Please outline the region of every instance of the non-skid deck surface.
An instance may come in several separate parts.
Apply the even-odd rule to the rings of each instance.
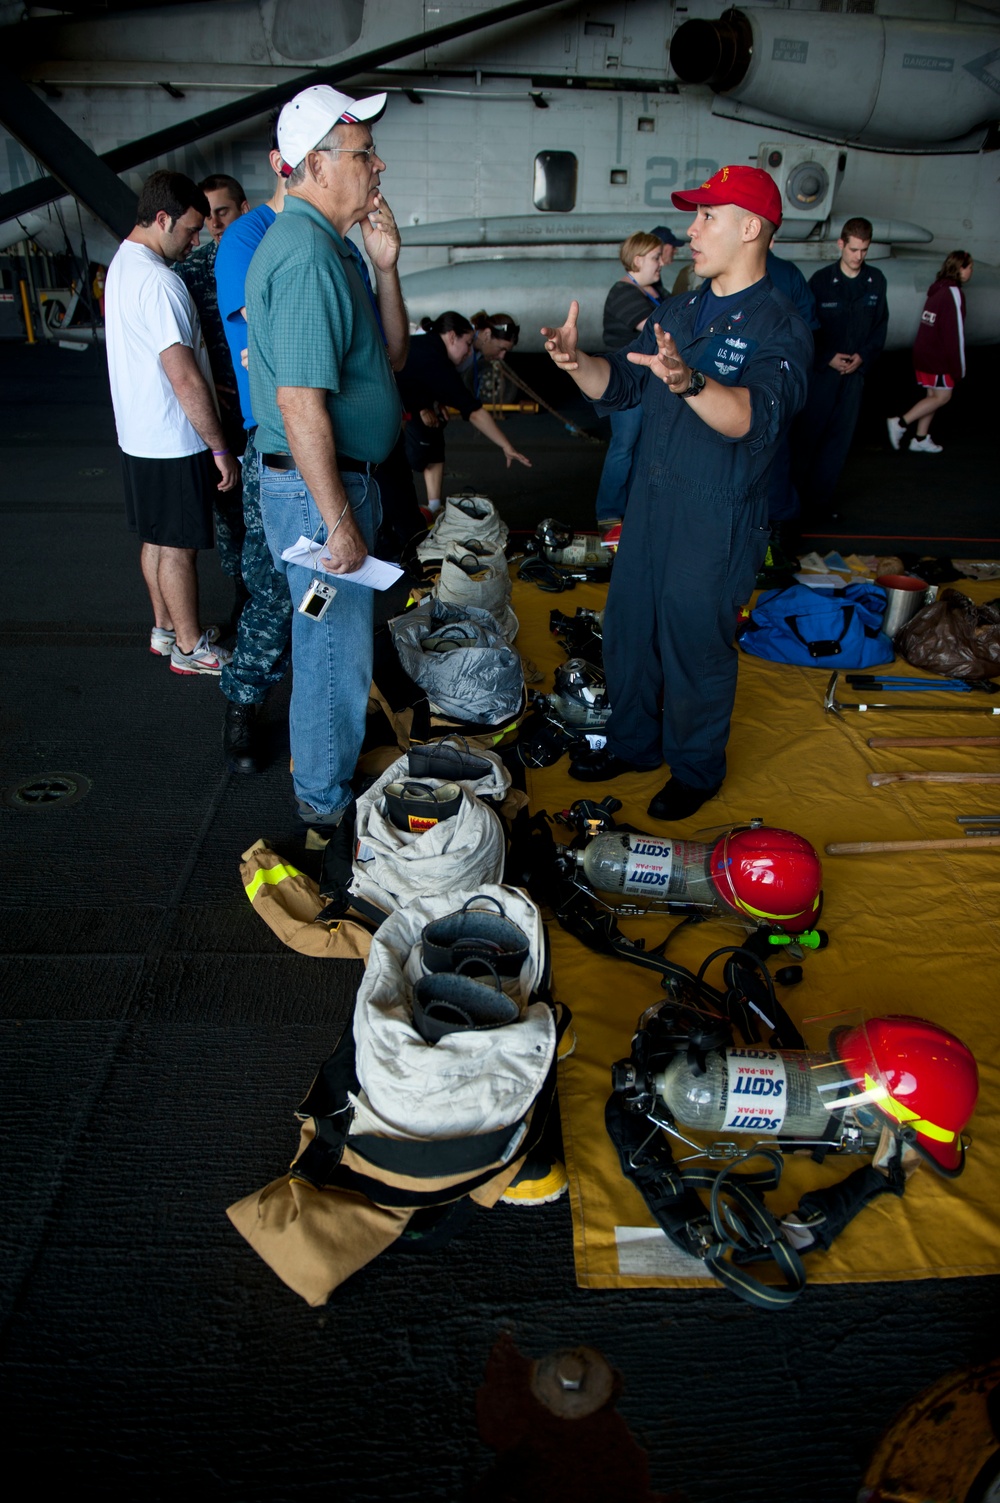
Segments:
[[[901,1200],[886,1196],[864,1211],[828,1252],[807,1258],[810,1281],[837,1283],[918,1279],[994,1273],[1000,1268],[1000,1218],[991,1178],[1000,1142],[997,997],[1000,950],[1000,849],[826,857],[827,842],[961,837],[956,813],[981,814],[1000,808],[1000,786],[900,784],[871,788],[865,774],[875,770],[1000,770],[1000,748],[870,749],[869,736],[997,734],[1000,719],[941,713],[829,715],[822,710],[828,672],[767,663],[741,655],[739,683],[724,791],[691,819],[670,827],[649,820],[645,808],[668,774],[629,775],[612,784],[581,784],[568,777],[568,759],[527,775],[531,807],[555,812],[581,796],[621,798],[620,822],[689,839],[756,817],[806,836],[823,857],[827,950],[806,954],[803,983],[781,995],[795,1021],[861,1007],[869,1014],[912,1013],[947,1026],[968,1044],[980,1064],[981,1092],[971,1131],[974,1141],[963,1177],[950,1183],[921,1166]],[[612,1061],[627,1056],[638,1017],[663,995],[656,973],[590,952],[552,923],[553,969],[558,996],[572,1007],[579,1046],[562,1069],[559,1100],[571,1187],[577,1281],[585,1288],[691,1286],[704,1282],[702,1265],[677,1253],[656,1226],[637,1190],[623,1178],[603,1121]],[[514,604],[522,625],[521,646],[546,673],[545,689],[565,653],[548,631],[548,612],[602,606],[606,588],[592,584],[555,597],[520,584]],[[792,1158],[771,1204],[780,1214],[795,1207],[804,1190],[842,1179],[861,1160],[841,1158],[821,1168],[808,1159]],[[717,946],[738,943],[738,931],[713,921],[679,930],[668,956],[694,970]],[[624,932],[654,945],[679,919],[664,915],[621,921]],[[961,581],[957,587],[979,601],[995,597],[997,586]],[[954,704],[958,696],[939,694],[928,705]],[[721,985],[721,961],[707,977]],[[913,672],[899,659],[894,671]]]

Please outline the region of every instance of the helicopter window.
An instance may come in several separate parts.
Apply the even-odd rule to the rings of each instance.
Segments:
[[[275,47],[282,56],[297,60],[309,60],[337,55],[353,45],[361,35],[364,16],[364,0],[342,0],[336,5],[301,5],[299,0],[277,0],[274,11],[272,35]]]
[[[547,151],[536,154],[534,167],[533,204],[541,211],[566,213],[572,211],[576,205],[578,170],[578,159],[574,153],[563,151]]]
[[[612,169],[610,173],[610,183],[613,185],[627,185],[628,179],[628,171],[625,169]]]

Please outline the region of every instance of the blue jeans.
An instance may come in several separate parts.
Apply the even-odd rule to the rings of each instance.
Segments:
[[[340,580],[337,575],[285,563],[279,555],[302,535],[324,541],[327,529],[298,470],[276,471],[261,466],[260,504],[264,528],[275,566],[286,578],[292,605],[292,658],[293,680],[290,713],[290,731],[294,791],[303,816],[308,823],[335,825],[354,796],[350,785],[362,744],[372,677],[373,635],[373,592],[364,586]],[[381,509],[377,484],[363,472],[343,472],[341,478],[356,524],[370,550],[380,521]],[[301,615],[297,608],[316,574],[335,586],[337,593],[320,621]]]
[[[596,501],[596,516],[599,523],[611,518],[623,517],[625,513],[634,452],[638,443],[642,422],[642,407],[635,407],[613,411],[610,415],[612,435],[605,459]]]

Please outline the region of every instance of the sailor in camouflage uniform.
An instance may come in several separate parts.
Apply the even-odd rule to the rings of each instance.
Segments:
[[[292,607],[285,577],[275,566],[264,532],[260,508],[260,471],[255,443],[256,421],[251,407],[248,374],[242,360],[247,344],[247,326],[244,313],[246,273],[256,249],[283,206],[285,191],[282,163],[276,144],[276,116],[272,122],[269,160],[273,178],[272,198],[237,219],[223,239],[214,265],[220,326],[226,338],[237,387],[245,439],[243,458],[243,513],[246,529],[242,558],[243,577],[250,597],[240,618],[233,658],[221,678],[221,690],[227,701],[222,747],[227,767],[236,772],[253,773],[261,769],[258,715],[270,688],[280,682],[289,668]]]
[[[200,246],[174,268],[187,287],[197,307],[214,380],[223,428],[231,452],[238,458],[243,452],[245,437],[234,370],[217,303],[215,263],[219,242],[228,224],[249,212],[243,189],[236,179],[224,174],[215,174],[198,184],[208,199],[211,211],[205,225],[212,235],[209,243]],[[236,590],[233,627],[246,598],[241,566],[241,555],[245,533],[243,501],[240,487],[226,493],[219,493],[215,500],[216,544],[223,572],[234,579]]]

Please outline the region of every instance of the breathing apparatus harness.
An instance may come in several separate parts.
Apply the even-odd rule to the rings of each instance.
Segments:
[[[534,534],[525,541],[525,555],[518,567],[518,578],[536,585],[546,592],[557,593],[574,588],[577,582],[608,582],[614,553],[604,545],[598,534],[577,534],[569,524],[549,517],[539,523]]]
[[[531,691],[529,697],[531,713],[518,734],[517,754],[525,766],[538,768],[553,765],[566,751],[572,753],[605,744],[604,728],[611,712],[603,669],[575,655],[556,669],[553,690],[549,695]]]
[[[632,825],[618,824],[613,816],[622,808],[621,801],[609,795],[599,802],[584,797],[554,816],[554,821],[574,830],[574,839],[566,845],[557,845],[551,832],[551,822],[545,810],[533,817],[519,816],[512,831],[517,858],[524,869],[523,880],[537,900],[551,906],[561,925],[589,947],[671,975],[674,968],[662,958],[669,941],[682,926],[703,922],[713,915],[687,898],[659,901],[654,911],[682,916],[682,921],[656,945],[647,948],[645,940],[628,940],[619,930],[615,914],[624,910],[605,902],[600,895],[578,878],[576,856],[596,836],[612,831],[639,834]],[[827,938],[821,930],[790,934],[780,924],[760,918],[738,948],[761,960],[773,957],[778,949],[798,962],[807,948],[823,948]],[[783,985],[794,985],[802,979],[801,967],[792,964],[776,974]],[[774,1006],[772,986],[769,999]],[[755,989],[761,993],[762,981]]]
[[[703,1260],[707,1271],[735,1295],[762,1309],[785,1308],[807,1284],[801,1251],[829,1248],[838,1234],[869,1201],[886,1192],[901,1196],[906,1185],[899,1142],[884,1133],[879,1146],[881,1169],[865,1163],[836,1185],[804,1194],[796,1213],[779,1225],[762,1198],[779,1186],[783,1164],[781,1148],[803,1149],[803,1142],[771,1140],[742,1149],[732,1142],[707,1149],[680,1133],[652,1083],[653,1067],[684,1048],[697,1069],[710,1051],[727,1048],[737,1031],[746,1044],[801,1051],[805,1042],[780,1002],[763,958],[770,951],[766,925],[738,946],[725,946],[708,954],[697,974],[665,957],[666,938],[653,948],[622,934],[613,912],[561,867],[548,818],[544,812],[515,820],[512,856],[518,875],[538,902],[548,904],[561,926],[590,949],[658,972],[668,998],[645,1013],[633,1040],[631,1057],[614,1065],[605,1122],[625,1176],[637,1187],[658,1225],[681,1251]],[[612,814],[621,804],[610,797],[600,802],[580,799],[561,819],[577,827],[577,846],[592,835],[615,826]],[[817,1161],[840,1148],[859,1148],[831,1131],[829,1139],[809,1144]],[[691,1146],[693,1157],[709,1158],[709,1165],[693,1167],[674,1158],[669,1135]],[[751,1264],[773,1262],[781,1276],[781,1284],[766,1284],[748,1271]],[[709,965],[724,955],[724,992],[704,980]],[[737,1164],[760,1158],[765,1168],[739,1173]],[[791,984],[801,979],[799,967],[789,967],[782,978]],[[710,1165],[721,1156],[729,1160],[722,1169]],[[685,922],[699,921],[703,915],[689,915]],[[698,1191],[709,1194],[706,1208]]]
[[[704,1146],[684,1135],[653,1080],[659,1068],[685,1050],[687,1067],[695,1074],[705,1070],[708,1054],[727,1048],[733,1041],[733,1014],[721,1015],[702,1006],[704,969],[725,950],[707,957],[696,977],[668,985],[669,999],[649,1009],[640,1020],[629,1058],[612,1066],[612,1092],[605,1110],[606,1129],[617,1151],[622,1172],[638,1189],[657,1223],[678,1249],[703,1261],[708,1272],[735,1295],[762,1309],[783,1309],[799,1295],[807,1282],[802,1253],[829,1249],[838,1234],[872,1200],[885,1193],[903,1195],[905,1181],[899,1141],[884,1131],[878,1147],[889,1146],[880,1168],[866,1162],[836,1185],[805,1193],[796,1211],[780,1223],[766,1206],[764,1194],[779,1188],[784,1152],[811,1146],[813,1157],[821,1161],[827,1153],[868,1151],[856,1126],[840,1129],[832,1116],[829,1137],[807,1144],[800,1139],[771,1139],[743,1149],[730,1140]],[[770,1262],[779,1270],[781,1284],[766,1284],[749,1271],[751,1265]],[[779,1024],[767,1040],[772,1046],[802,1047],[794,1026],[790,1037]],[[675,1161],[671,1138],[692,1148],[686,1160]],[[742,1172],[736,1166],[751,1159],[764,1160],[765,1168]],[[708,1159],[707,1165],[691,1166],[690,1159]],[[720,1170],[711,1166],[719,1159],[728,1160]],[[698,1193],[709,1195],[707,1209]]]
[[[549,629],[551,634],[556,637],[570,658],[582,658],[598,668],[603,668],[603,613],[578,606],[574,615],[570,616],[556,608],[549,612]]]

